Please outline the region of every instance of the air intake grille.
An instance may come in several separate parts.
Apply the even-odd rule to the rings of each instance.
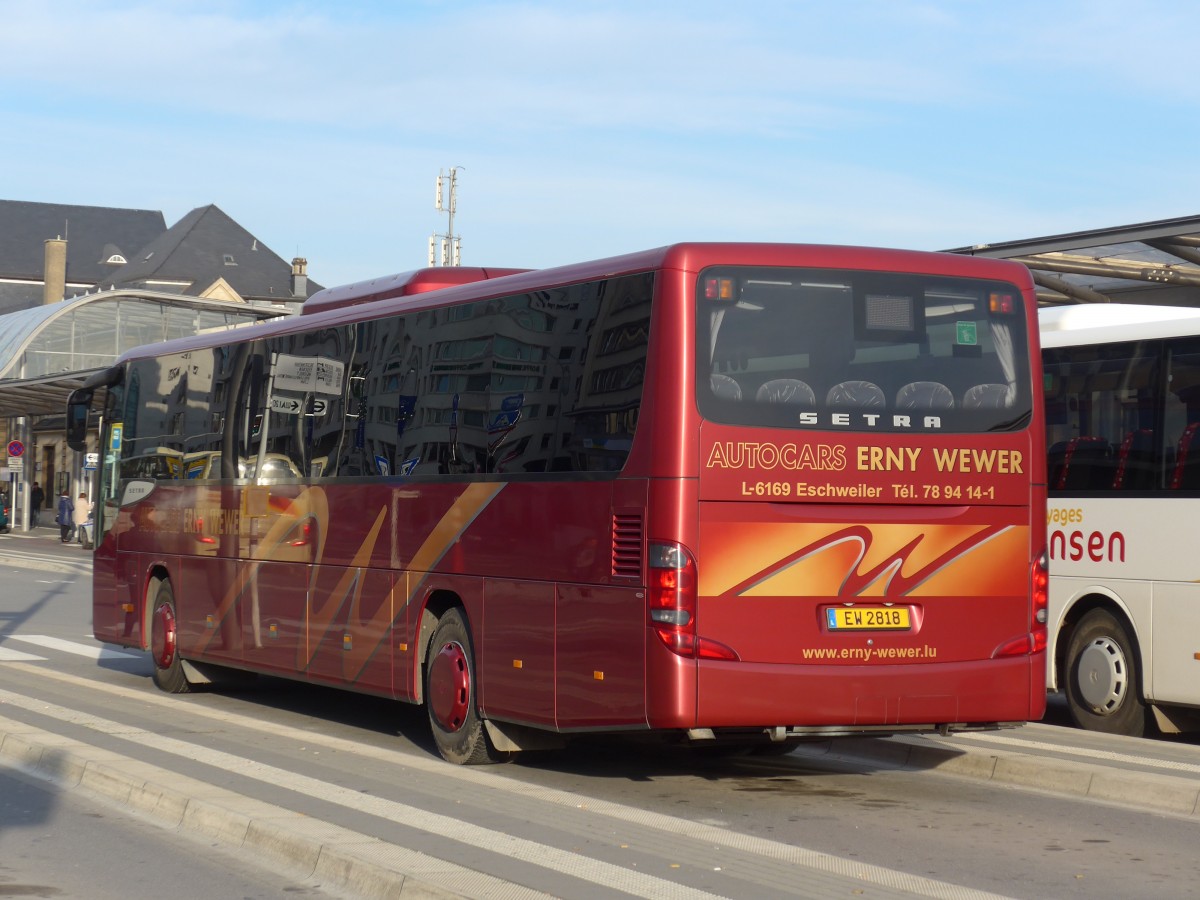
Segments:
[[[612,575],[616,577],[641,579],[642,575],[643,557],[643,527],[642,514],[638,513],[615,513],[613,517],[613,534]]]

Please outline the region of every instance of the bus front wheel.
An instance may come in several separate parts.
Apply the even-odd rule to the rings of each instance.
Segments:
[[[433,737],[441,754],[448,762],[469,765],[499,761],[505,757],[492,747],[477,708],[477,683],[470,632],[459,609],[451,609],[443,615],[432,637],[426,667],[425,699]]]
[[[1071,716],[1078,726],[1087,730],[1141,737],[1145,733],[1147,710],[1141,700],[1134,644],[1124,626],[1106,609],[1094,609],[1082,617],[1072,635],[1067,649],[1065,691]]]
[[[163,580],[158,587],[152,607],[150,645],[152,660],[154,665],[153,680],[160,689],[169,693],[185,693],[190,691],[191,685],[185,674],[182,660],[179,654],[177,624],[173,591],[169,580]]]

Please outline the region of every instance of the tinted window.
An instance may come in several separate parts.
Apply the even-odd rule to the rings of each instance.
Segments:
[[[249,342],[134,363],[123,396],[126,471],[155,477],[288,479],[437,475],[453,476],[620,471],[628,455],[641,407],[654,276],[647,273]]]
[[[216,354],[211,350],[197,350],[132,363],[124,387],[116,391],[122,411],[123,430],[121,471],[124,477],[178,478],[187,475],[186,460],[191,453],[220,445],[224,422],[219,412],[214,414],[214,395],[220,395],[219,386],[225,376],[218,366]]]
[[[361,440],[364,459],[395,473],[464,475],[468,474],[620,471],[628,454],[641,404],[653,280],[650,273],[491,300],[364,323],[364,346],[373,349],[362,370],[368,402]]]
[[[1047,349],[1043,354],[1047,419],[1048,486],[1052,492],[1176,492],[1200,490],[1200,341],[1194,338],[1166,342],[1154,341]]]
[[[701,412],[710,419],[733,424],[874,431],[983,431],[1016,428],[1028,422],[1032,407],[1022,296],[1009,284],[925,276],[804,269],[723,268],[701,273],[697,294],[697,399]]]

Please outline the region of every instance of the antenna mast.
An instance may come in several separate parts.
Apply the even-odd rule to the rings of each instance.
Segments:
[[[454,233],[454,219],[457,203],[457,172],[464,167],[450,167],[448,175],[439,170],[436,185],[435,210],[448,213],[448,226],[445,233],[435,233],[430,236],[428,248],[428,265],[432,267],[439,266],[461,266],[461,237]]]

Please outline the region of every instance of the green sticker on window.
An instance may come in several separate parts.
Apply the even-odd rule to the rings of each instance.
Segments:
[[[968,345],[973,346],[978,344],[977,327],[976,323],[971,321],[956,322],[956,343],[960,345]]]

